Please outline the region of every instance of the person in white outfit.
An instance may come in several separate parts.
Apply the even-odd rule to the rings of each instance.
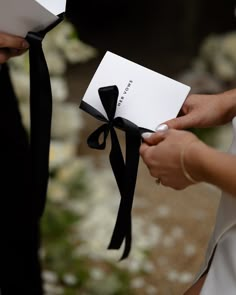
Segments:
[[[199,182],[205,182],[210,183],[218,187],[222,190],[222,196],[217,215],[215,227],[206,252],[206,259],[194,283],[185,293],[185,295],[195,295],[199,294],[204,295],[230,295],[236,294],[236,88],[223,93],[207,95],[199,94],[192,94],[188,96],[181,110],[181,115],[174,119],[168,121],[157,127],[157,132],[153,133],[145,133],[142,135],[144,140],[140,148],[140,154],[144,162],[147,166],[152,176],[156,178],[156,182],[173,188],[179,190]],[[235,137],[228,153],[221,152],[207,145],[196,137],[192,132],[181,130],[193,127],[202,128],[215,126],[225,124],[232,121]]]

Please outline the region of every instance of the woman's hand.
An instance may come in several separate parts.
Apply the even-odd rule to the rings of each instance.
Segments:
[[[232,119],[236,114],[236,89],[219,94],[204,95],[202,94],[192,94],[188,96],[180,112],[180,116],[174,119],[164,122],[169,128],[180,129],[186,129],[194,127],[197,128],[203,128],[215,126],[219,125],[224,124],[232,120]]]
[[[182,189],[194,183],[188,179],[184,173],[183,168],[183,163],[181,164],[181,156],[184,156],[182,160],[186,161],[186,152],[194,146],[199,145],[204,145],[195,135],[189,132],[185,131],[180,131],[171,129],[166,131],[159,131],[153,134],[149,137],[145,139],[145,143],[142,144],[140,148],[140,154],[144,162],[147,166],[151,175],[160,181],[162,185],[171,187],[175,189]],[[195,178],[196,176],[191,174],[193,171],[187,171],[196,181],[201,180]],[[185,151],[185,154],[183,155],[183,151]],[[195,160],[193,156],[193,161]]]
[[[23,38],[3,33],[0,33],[0,64],[2,64],[6,62],[9,58],[23,54],[29,47],[29,45],[27,41]]]

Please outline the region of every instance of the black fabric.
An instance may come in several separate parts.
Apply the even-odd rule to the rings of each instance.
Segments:
[[[109,157],[111,165],[121,197],[118,213],[114,229],[108,249],[119,249],[124,241],[124,249],[121,260],[126,258],[130,254],[132,239],[132,225],[131,216],[133,200],[136,182],[139,159],[139,149],[141,142],[140,128],[133,123],[123,118],[119,117],[114,118],[116,111],[117,101],[119,94],[118,88],[116,85],[99,88],[98,93],[102,104],[107,114],[108,120],[98,111],[84,101],[81,102],[80,107],[82,109],[98,119],[105,122],[102,126],[98,127],[88,138],[87,140],[89,147],[102,150],[106,148],[106,140],[109,132],[111,136],[111,149]],[[122,152],[115,129],[115,127],[119,128],[125,131],[126,139],[126,153],[124,159]],[[101,141],[101,136],[104,139]]]
[[[38,255],[38,251],[40,243],[39,234],[39,220],[43,213],[46,201],[46,196],[48,180],[49,152],[52,109],[52,98],[49,73],[42,48],[42,41],[47,32],[54,28],[57,24],[63,20],[63,15],[60,15],[57,21],[56,21],[44,30],[36,33],[31,32],[27,35],[27,39],[30,45],[29,53],[30,57],[30,117],[31,121],[30,136],[30,141],[22,125],[15,95],[10,80],[6,65],[3,65],[0,74],[0,96],[1,100],[0,117],[0,134],[1,138],[0,159],[2,176],[0,181],[1,185],[0,189],[1,231],[0,281],[1,295],[9,294],[30,295],[38,295],[43,294],[42,287],[40,265]]]
[[[29,146],[27,135],[22,125],[16,99],[9,78],[7,67],[3,65],[0,75],[0,161],[0,221],[0,281],[1,295],[39,295],[43,294],[41,285],[40,265],[38,256],[39,238],[39,230],[38,217],[34,215],[35,205],[31,190],[31,172]]]
[[[42,42],[46,34],[62,21],[64,16],[62,13],[58,19],[44,30],[39,32],[29,32],[26,38],[30,45],[29,51],[30,69],[30,147],[32,166],[32,187],[35,203],[35,212],[36,216],[42,216],[45,206],[49,172],[49,159],[50,139],[51,129],[52,107],[52,96],[49,71],[47,65],[42,46]]]

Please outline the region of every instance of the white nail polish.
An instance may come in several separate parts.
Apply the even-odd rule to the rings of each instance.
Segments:
[[[155,130],[156,131],[167,131],[168,129],[168,125],[166,124],[160,124],[162,125],[158,125]]]
[[[146,133],[142,133],[142,137],[145,139],[146,138],[148,138],[153,134],[149,132],[144,132]]]

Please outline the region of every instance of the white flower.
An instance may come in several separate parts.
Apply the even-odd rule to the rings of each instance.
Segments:
[[[76,140],[78,144],[78,132],[83,126],[83,120],[78,111],[78,106],[72,103],[67,102],[63,104],[59,103],[54,103],[53,107],[52,126],[52,138],[59,139],[67,139]]]
[[[69,93],[67,82],[65,81],[63,77],[57,76],[58,77],[52,76],[51,79],[51,84],[53,100],[60,102],[64,102],[68,97]]]
[[[28,73],[18,69],[17,70],[13,69],[10,72],[11,77],[15,92],[16,92],[17,97],[18,97],[20,102],[25,102],[29,103],[29,77]]]
[[[26,103],[20,103],[19,108],[21,114],[22,122],[27,131],[29,132],[30,128],[30,114],[29,105]]]
[[[231,123],[218,127],[216,135],[215,142],[216,142],[215,147],[220,150],[226,152],[229,148],[232,142],[233,136],[233,131]]]
[[[178,278],[179,283],[186,284],[186,283],[190,283],[193,279],[193,275],[191,273],[187,272],[184,272],[180,274]]]
[[[19,70],[26,73],[29,73],[29,55],[27,51],[26,53],[17,57],[15,57],[9,60],[10,67],[14,70]]]
[[[179,274],[176,270],[171,270],[167,272],[166,277],[167,275],[167,280],[172,282],[176,282],[178,280]]]
[[[216,76],[225,81],[230,81],[234,79],[236,75],[235,65],[233,64],[231,60],[230,60],[226,57],[220,53],[219,53],[216,58],[212,61],[213,66],[213,70]]]
[[[66,70],[66,62],[63,56],[58,49],[57,51],[55,47],[54,50],[46,51],[45,56],[50,74],[53,75],[63,75]]]
[[[71,63],[76,63],[80,62],[81,63],[86,62],[90,59],[96,56],[97,52],[94,48],[86,44],[79,40],[73,39],[71,40],[65,44],[64,49],[64,53],[67,60]]]
[[[60,295],[64,294],[64,290],[63,288],[52,284],[46,283],[43,286],[43,287],[45,294],[46,295]]]
[[[197,250],[195,245],[191,244],[188,244],[184,246],[184,254],[189,257],[192,256],[194,256],[196,254]]]
[[[58,277],[56,273],[52,271],[48,270],[44,270],[42,274],[43,279],[48,283],[54,284],[58,282]]]
[[[169,216],[170,215],[170,211],[171,211],[169,207],[165,205],[161,205],[156,209],[156,213],[157,217],[161,218],[165,218]]]
[[[67,163],[75,158],[76,154],[76,146],[70,142],[66,141],[65,142],[52,140],[51,142],[50,149],[50,168],[53,169],[58,168],[66,163]]]
[[[55,202],[62,202],[66,200],[68,196],[68,192],[67,187],[58,181],[59,180],[53,179],[52,178],[49,180],[48,189],[48,195],[49,199]]]
[[[136,289],[141,288],[145,285],[145,282],[143,278],[141,277],[136,277],[138,278],[134,278],[131,282],[131,287]]]
[[[65,184],[66,186],[68,183],[68,186],[71,180],[72,180],[77,176],[84,172],[87,173],[88,169],[89,170],[95,169],[94,168],[91,161],[92,161],[91,158],[81,157],[76,157],[74,160],[67,163],[61,167],[58,171],[56,176],[57,180]]]
[[[90,272],[90,275],[92,279],[96,280],[100,280],[104,279],[105,275],[105,273],[102,269],[98,268],[92,268]]]
[[[70,41],[69,40],[73,38],[77,39],[75,29],[72,24],[66,21],[63,21],[63,23],[59,24],[56,28],[47,34],[46,42],[44,42],[45,47],[50,48],[58,48],[62,51],[63,51],[65,44]]]
[[[78,281],[77,278],[72,274],[68,273],[63,276],[63,280],[65,283],[66,284],[70,286],[74,286],[77,282]]]
[[[236,61],[236,32],[232,32],[228,33],[222,37],[221,47],[222,51],[222,54],[226,56],[226,58],[230,59],[235,65]]]
[[[210,36],[206,38],[201,46],[200,51],[200,56],[206,61],[210,61],[215,58],[215,53],[216,55],[219,51],[221,40],[222,39],[218,36],[214,35],[210,35]]]

